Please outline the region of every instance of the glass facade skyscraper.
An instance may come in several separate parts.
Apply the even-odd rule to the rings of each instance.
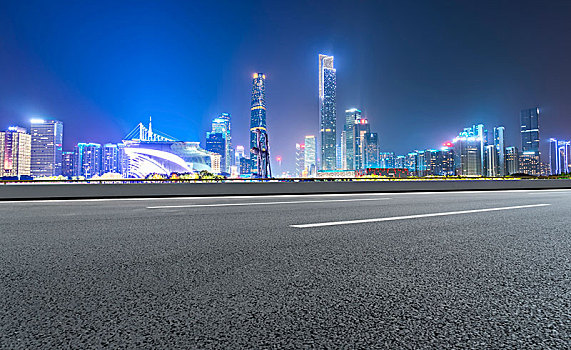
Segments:
[[[260,130],[263,135],[267,135],[266,114],[265,91],[265,74],[261,73],[253,73],[253,83],[251,101],[250,137],[250,157],[252,164],[252,169],[257,171],[258,165],[257,156],[252,152],[252,148],[257,147],[257,130]]]
[[[337,143],[336,122],[336,70],[334,67],[334,57],[320,54],[319,57],[319,99],[320,121],[320,152],[321,170],[335,170],[336,166],[336,147]]]
[[[26,132],[26,129],[19,127],[9,127],[7,131],[0,132],[0,177],[11,177],[30,176],[31,170],[31,135]]]
[[[75,158],[74,161],[74,176],[79,177],[83,177],[87,179],[101,175],[102,165],[102,149],[100,144],[94,143],[80,143],[75,146],[74,153]]]
[[[537,107],[523,110],[520,112],[521,126],[522,153],[520,157],[520,170],[525,174],[538,176],[541,174],[540,163],[540,148],[539,121],[540,109]]]
[[[315,177],[317,174],[316,151],[316,141],[315,136],[311,135],[307,135],[309,136],[305,136],[305,147],[304,156],[305,168],[307,171],[308,176]]]
[[[555,175],[566,174],[571,172],[571,141],[556,140],[552,138],[550,141],[549,155],[550,159],[550,174]]]
[[[32,119],[30,133],[32,137],[31,154],[31,175],[34,177],[48,177],[61,175],[62,162],[63,122],[55,120]]]
[[[344,139],[345,143],[345,169],[350,170],[355,170],[355,135],[354,131],[355,127],[355,124],[361,120],[362,112],[356,108],[352,108],[345,111]]]
[[[493,134],[494,132],[494,145],[496,149],[497,155],[497,165],[496,176],[505,176],[506,172],[505,159],[505,146],[504,133],[505,129],[502,125],[498,127],[494,127]],[[489,165],[489,160],[488,163]]]

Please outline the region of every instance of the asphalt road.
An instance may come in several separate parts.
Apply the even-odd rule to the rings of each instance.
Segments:
[[[571,190],[529,191],[243,197],[23,202],[0,202],[0,347],[8,349],[118,348],[147,349],[184,348],[376,348],[399,349],[569,349],[571,345]]]

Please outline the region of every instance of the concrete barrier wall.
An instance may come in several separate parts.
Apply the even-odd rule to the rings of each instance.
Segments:
[[[571,180],[451,180],[449,181],[388,181],[366,182],[359,181],[349,182],[301,182],[297,183],[285,182],[243,183],[154,183],[132,184],[6,184],[0,185],[0,200],[64,199],[97,198],[167,197],[180,196],[258,195],[295,194],[361,193],[374,192],[401,192],[474,190],[481,191],[489,190],[530,189],[571,189]]]

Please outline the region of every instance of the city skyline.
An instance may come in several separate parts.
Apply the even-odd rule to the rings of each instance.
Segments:
[[[233,144],[247,145],[248,136],[250,75],[261,70],[268,76],[268,129],[284,130],[294,122],[296,131],[271,133],[272,160],[282,155],[284,169],[294,171],[295,158],[292,151],[305,135],[318,135],[316,118],[319,114],[315,57],[320,53],[334,56],[337,70],[337,140],[340,141],[342,110],[359,108],[377,131],[380,150],[404,154],[411,150],[432,148],[456,135],[458,129],[470,124],[505,125],[507,145],[519,145],[518,122],[520,109],[542,105],[542,154],[548,154],[549,138],[568,139],[571,107],[568,101],[569,69],[563,63],[568,44],[552,39],[557,30],[566,30],[570,25],[561,18],[569,4],[554,1],[539,7],[527,2],[516,6],[503,2],[478,9],[466,4],[454,4],[446,7],[441,3],[417,4],[410,14],[405,5],[385,4],[365,4],[328,9],[315,24],[302,11],[271,4],[224,5],[200,4],[200,9],[192,9],[181,3],[166,4],[142,3],[137,18],[128,5],[120,4],[111,11],[105,2],[82,9],[72,6],[70,14],[58,23],[57,10],[62,4],[31,3],[26,7],[8,2],[2,4],[2,44],[7,50],[0,54],[4,79],[0,84],[0,130],[15,125],[27,126],[31,117],[60,120],[65,124],[64,151],[70,151],[78,142],[117,143],[135,123],[152,114],[162,130],[180,139],[201,142],[211,121],[218,113],[227,112],[233,116]],[[283,24],[287,30],[270,29],[267,35],[256,34],[252,18],[242,17],[235,32],[258,36],[261,45],[240,47],[221,38],[229,33],[204,26],[210,19],[198,20],[193,28],[210,28],[203,39],[189,39],[188,45],[181,47],[163,39],[185,27],[182,21],[198,16],[198,12],[217,13],[223,18],[232,19],[251,10],[267,15],[258,25],[260,30],[275,22]],[[129,26],[118,31],[103,30],[101,38],[114,40],[94,42],[100,55],[85,55],[91,49],[65,27],[76,26],[88,35],[95,33],[100,18],[94,15],[98,9],[109,15],[112,24],[124,18],[151,41],[146,45]],[[276,17],[276,13],[294,13],[300,30],[314,29],[328,21],[334,24],[330,30],[315,30],[307,40],[293,40],[292,20]],[[332,21],[343,10],[350,14],[380,13],[381,19],[365,16],[357,27]],[[471,20],[460,26],[458,36],[445,30],[452,20],[446,16],[469,13]],[[202,55],[213,63],[195,58],[192,47],[214,39],[221,41]],[[515,27],[518,20],[532,14],[543,25],[532,29]],[[374,22],[387,32],[378,39],[360,39],[357,32],[372,32]],[[277,45],[272,37],[283,34],[285,46],[268,55],[260,54]],[[158,31],[157,24],[163,24],[165,16],[181,11],[171,24]],[[32,20],[45,24],[43,32],[21,26]],[[491,6],[498,16],[508,13],[505,24],[483,10]],[[411,53],[432,44],[434,50],[423,50],[422,60],[414,60]],[[93,22],[83,24],[74,18],[83,13]],[[403,20],[399,25],[387,20],[383,12]],[[487,53],[477,59],[469,57],[475,48]],[[75,67],[69,65],[72,54],[79,52]],[[118,44],[124,40],[133,52],[129,53]],[[502,34],[503,45],[493,40],[498,32]],[[489,27],[484,31],[478,23],[484,19]],[[399,35],[406,35],[407,41],[395,43]],[[291,52],[293,57],[282,58],[284,52]],[[217,55],[226,43],[225,55]],[[460,45],[456,39],[460,36],[466,40]],[[440,19],[442,28],[434,24]]]

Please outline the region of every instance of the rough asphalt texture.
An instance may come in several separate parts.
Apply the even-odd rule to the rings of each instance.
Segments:
[[[0,349],[128,348],[133,349],[200,348],[236,349],[250,348],[523,349],[571,349],[571,191],[512,192],[416,194],[389,194],[377,197],[390,200],[250,206],[150,209],[146,206],[368,198],[372,195],[335,196],[170,199],[166,200],[0,203]],[[552,204],[544,207],[307,229],[292,228],[288,225],[535,204]]]

